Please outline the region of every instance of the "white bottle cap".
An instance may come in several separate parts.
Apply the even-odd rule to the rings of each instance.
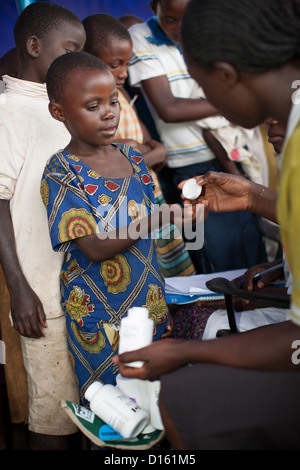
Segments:
[[[128,316],[132,317],[136,317],[141,320],[147,318],[149,318],[149,313],[147,309],[143,307],[132,307],[128,309]]]
[[[86,400],[87,400],[90,402],[95,393],[99,391],[103,386],[102,382],[96,381],[90,385],[86,391],[84,397],[85,395]]]
[[[182,193],[185,198],[190,200],[197,199],[200,195],[202,191],[202,186],[198,185],[196,181],[196,179],[192,178],[185,183],[182,189]]]

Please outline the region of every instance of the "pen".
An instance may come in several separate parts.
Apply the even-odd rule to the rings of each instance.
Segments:
[[[264,275],[277,270],[284,267],[284,263],[283,262],[279,264],[271,267],[261,272],[257,273],[253,276],[253,280],[257,280],[263,276]],[[241,285],[244,281],[244,279],[243,278],[240,282]]]

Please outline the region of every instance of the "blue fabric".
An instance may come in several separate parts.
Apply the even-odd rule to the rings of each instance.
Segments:
[[[167,319],[167,307],[164,295],[164,285],[158,265],[155,248],[155,240],[150,236],[138,241],[133,247],[109,259],[99,263],[91,262],[78,248],[76,242],[77,238],[120,228],[131,223],[136,216],[144,217],[152,213],[154,200],[153,183],[141,154],[132,148],[124,145],[119,145],[120,149],[133,165],[133,175],[127,178],[117,179],[102,177],[74,155],[64,151],[53,156],[47,164],[41,186],[41,193],[47,210],[51,240],[54,250],[66,252],[67,256],[61,272],[61,287],[63,307],[66,313],[69,347],[82,398],[87,386],[95,379],[114,384],[117,370],[110,360],[118,348],[118,329],[121,319],[131,306],[145,306],[155,324],[154,340],[160,338],[166,329]]]

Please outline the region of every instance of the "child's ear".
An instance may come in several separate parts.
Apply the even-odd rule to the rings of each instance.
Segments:
[[[50,102],[49,105],[49,111],[53,118],[61,122],[65,122],[65,118],[62,110],[59,104],[54,103]]]
[[[227,87],[232,87],[236,85],[240,80],[240,76],[239,73],[235,67],[228,63],[219,61],[214,63],[214,68],[217,73],[220,80],[223,84],[229,86]]]
[[[27,41],[26,45],[28,54],[35,58],[39,57],[40,52],[40,48],[41,44],[39,40],[36,36],[32,36],[28,38]]]

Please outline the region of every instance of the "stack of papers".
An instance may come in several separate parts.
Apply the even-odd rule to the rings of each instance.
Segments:
[[[165,295],[168,304],[176,303],[179,304],[184,304],[194,302],[198,300],[216,300],[223,299],[224,296],[213,292],[206,287],[206,282],[213,278],[221,277],[232,280],[242,275],[246,270],[246,268],[237,270],[218,272],[214,273],[180,277],[180,276],[165,278]]]

